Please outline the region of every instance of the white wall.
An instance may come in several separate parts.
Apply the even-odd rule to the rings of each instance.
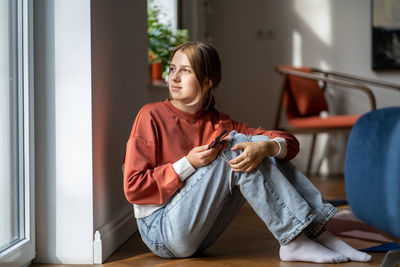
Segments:
[[[400,78],[399,71],[373,71],[371,67],[371,53],[372,49],[371,45],[372,41],[371,36],[371,5],[370,1],[356,0],[347,1],[343,0],[326,0],[320,1],[314,0],[292,1],[287,0],[282,3],[281,11],[284,11],[282,21],[284,24],[281,42],[283,52],[281,54],[283,63],[294,63],[294,58],[299,58],[300,64],[313,66],[331,70],[336,70],[363,76],[390,81],[400,84]],[[375,91],[377,99],[378,107],[390,106],[399,104],[399,94],[389,90]],[[293,32],[297,32],[301,43],[301,47],[299,55],[295,56]],[[360,100],[364,102],[365,98]]]
[[[220,88],[216,95],[218,107],[236,119],[247,122],[254,126],[273,127],[278,101],[279,77],[273,68],[279,64],[287,64],[306,65],[391,81],[400,84],[399,71],[390,71],[374,72],[371,68],[371,2],[363,0],[287,0],[275,1],[253,0],[246,1],[234,0],[222,0],[218,1],[206,1],[209,5],[205,20],[208,21],[208,30],[211,34],[210,41],[215,44],[221,53],[223,68],[223,80]],[[341,135],[332,135],[329,142],[325,136],[326,145],[320,142],[320,150],[325,145],[329,146],[329,166],[325,166],[325,172],[342,172],[346,138]],[[367,111],[366,98],[360,98],[358,94],[336,95],[342,105],[336,108],[340,111],[355,111],[362,112]],[[400,93],[387,90],[375,90],[378,107],[400,105]],[[305,167],[309,144],[309,137],[299,136],[303,150],[294,162],[303,170]],[[324,152],[319,150],[317,156]]]
[[[93,140],[93,186],[94,200],[93,205],[94,215],[93,219],[94,231],[98,230],[101,235],[101,258],[104,259],[125,241],[136,229],[132,205],[126,200],[123,190],[123,182],[121,166],[132,124],[139,109],[148,101],[147,80],[148,73],[147,44],[146,1],[119,1],[97,0],[91,2],[92,10],[92,70]]]
[[[149,101],[160,100],[164,93],[162,89],[152,88],[148,90],[147,77],[146,0],[135,1],[77,0],[70,1],[36,0],[35,5],[35,46],[36,152],[37,257],[35,262],[52,263],[93,263],[93,252],[102,261],[116,249],[136,230],[134,222],[132,205],[127,202],[124,195],[121,166],[126,144],[134,118],[141,107]],[[101,237],[100,250],[93,250],[94,231],[99,231]]]
[[[35,4],[35,99],[36,141],[36,225],[37,241],[36,246],[37,262],[62,263],[92,263],[93,224],[92,138],[91,69],[90,16],[90,0],[57,1],[49,0],[37,0]]]

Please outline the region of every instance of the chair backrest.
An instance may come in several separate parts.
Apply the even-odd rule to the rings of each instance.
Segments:
[[[316,80],[309,79],[292,75],[287,76],[286,86],[283,97],[283,100],[288,118],[315,116],[319,115],[320,112],[328,110],[328,107],[323,90],[318,84]],[[307,67],[279,66],[279,68],[285,68],[291,70],[299,71],[307,73],[312,73],[311,68]],[[284,79],[284,75],[282,75],[282,79]]]
[[[364,221],[382,230],[387,233],[400,238],[400,123],[400,107],[390,107],[375,110],[365,114],[359,119],[353,127],[348,140],[345,163],[345,179],[347,199],[355,215]]]

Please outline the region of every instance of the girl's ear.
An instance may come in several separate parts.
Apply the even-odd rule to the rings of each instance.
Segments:
[[[204,82],[204,86],[208,89],[212,88],[212,81],[210,79],[206,79]]]

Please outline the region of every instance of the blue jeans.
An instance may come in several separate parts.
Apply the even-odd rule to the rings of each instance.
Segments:
[[[175,258],[188,257],[209,247],[224,231],[243,205],[247,201],[281,245],[287,244],[302,232],[311,238],[315,237],[331,217],[336,213],[336,209],[331,205],[323,201],[321,194],[305,176],[289,162],[277,160],[276,158],[266,157],[255,169],[248,173],[232,172],[228,161],[240,155],[241,151],[231,151],[231,147],[237,143],[264,140],[269,138],[264,136],[248,136],[231,131],[232,140],[226,149],[209,165],[199,168],[185,181],[183,186],[169,199],[167,205],[146,217],[137,219],[139,231],[144,242],[154,253],[161,257],[168,258]]]

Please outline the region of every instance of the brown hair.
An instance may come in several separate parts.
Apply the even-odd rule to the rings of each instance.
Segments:
[[[221,80],[221,63],[219,55],[216,49],[212,45],[202,42],[194,41],[190,41],[192,42],[187,42],[175,47],[172,53],[171,61],[176,52],[180,50],[184,52],[188,59],[196,77],[201,87],[206,83],[210,83],[204,99],[203,108],[214,109],[215,101],[213,94],[213,92],[219,84]],[[200,91],[198,95],[192,104],[198,103],[201,99],[204,93]]]

